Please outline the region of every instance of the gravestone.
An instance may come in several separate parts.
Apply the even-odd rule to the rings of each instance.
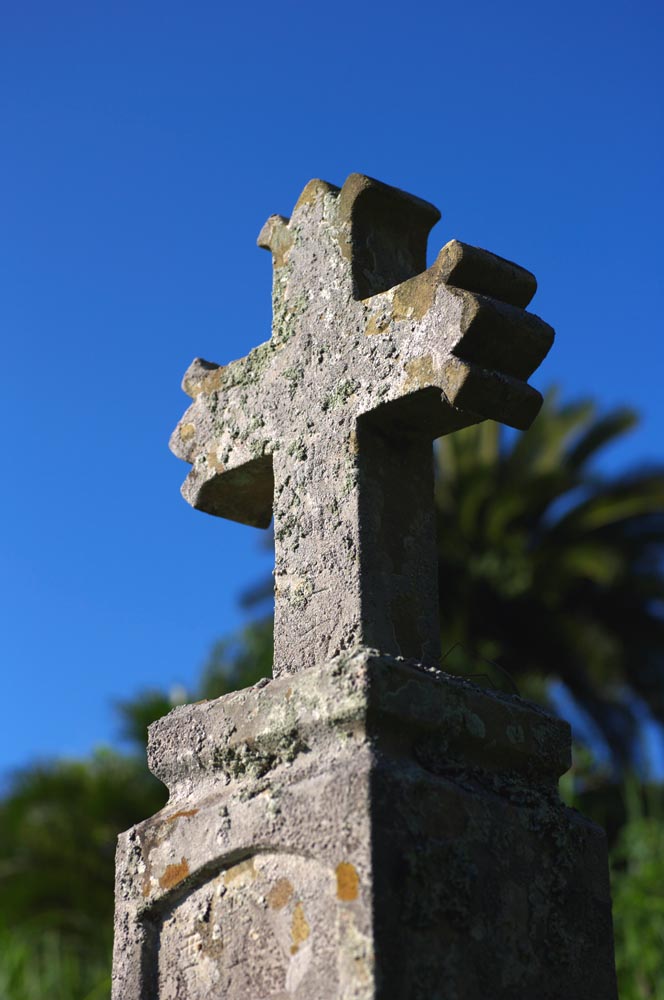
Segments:
[[[275,679],[211,702],[178,708],[150,728],[149,764],[171,793],[165,810],[121,836],[117,859],[114,1000],[473,1000],[481,997],[604,1000],[616,997],[606,850],[602,832],[559,801],[556,782],[570,764],[570,728],[522,699],[479,689],[439,668],[432,439],[487,418],[526,429],[542,400],[526,382],[552,345],[552,329],[525,309],[537,287],[530,273],[492,254],[452,240],[426,269],[426,241],[439,212],[427,203],[361,175],[351,175],[341,189],[317,180],[307,184],[289,219],[273,215],[260,234],[259,245],[271,250],[274,268],[272,338],[226,367],[196,360],[182,384],[193,401],[171,439],[172,451],[193,465],[182,491],[192,506],[215,515],[275,529]]]

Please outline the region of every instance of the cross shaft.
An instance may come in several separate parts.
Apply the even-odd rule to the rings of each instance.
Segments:
[[[275,514],[275,675],[303,669],[359,645],[432,662],[438,654],[436,555],[431,444],[434,438],[488,417],[524,429],[537,414],[542,398],[524,382],[547,353],[554,335],[550,327],[524,309],[537,287],[531,274],[503,259],[452,240],[426,270],[426,237],[440,214],[429,204],[360,175],[351,175],[341,190],[318,180],[307,184],[289,220],[273,215],[262,230],[258,244],[271,250],[274,264],[272,337],[245,358],[223,367],[196,360],[182,383],[194,401],[170,439],[173,452],[194,465],[183,487],[184,496],[196,509],[265,528]]]

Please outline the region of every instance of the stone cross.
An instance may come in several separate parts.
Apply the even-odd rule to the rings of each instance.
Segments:
[[[362,646],[431,663],[439,654],[432,442],[437,437],[488,417],[524,429],[538,412],[542,399],[525,381],[545,356],[553,340],[553,329],[525,309],[536,289],[534,276],[509,261],[453,240],[443,247],[433,265],[426,270],[426,237],[441,215],[433,205],[362,175],[352,174],[340,189],[317,179],[308,183],[289,218],[270,216],[259,237],[258,245],[271,251],[274,264],[272,337],[243,358],[223,367],[196,359],[184,377],[183,388],[194,400],[171,438],[172,451],[193,465],[182,492],[196,509],[251,525],[267,527],[274,512],[275,554],[275,677],[324,662],[343,651]]]
[[[149,727],[148,764],[170,791],[163,810],[120,836],[117,857],[113,1000],[476,1000],[540,997],[544,1000],[618,1000],[613,965],[607,854],[603,832],[559,801],[557,780],[570,764],[570,727],[517,697],[483,690],[431,666],[437,651],[435,536],[433,518],[432,438],[487,417],[524,428],[539,409],[539,396],[524,383],[551,345],[552,330],[524,310],[536,287],[532,275],[493,255],[451,241],[426,270],[425,239],[438,214],[432,206],[362,176],[352,175],[340,190],[317,180],[307,185],[289,221],[272,216],[259,237],[274,259],[274,326],[271,340],[227,368],[195,361],[184,380],[194,402],[173,436],[173,449],[194,465],[183,491],[194,507],[250,524],[267,526],[274,509],[276,545],[276,677],[217,699],[179,707]]]

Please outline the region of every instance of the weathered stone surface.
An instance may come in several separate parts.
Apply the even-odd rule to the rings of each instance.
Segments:
[[[439,213],[431,205],[356,174],[339,189],[318,180],[306,185],[290,220],[273,215],[260,234],[274,261],[274,322],[271,340],[225,368],[198,359],[183,380],[194,401],[172,437],[173,451],[193,464],[183,492],[195,508],[264,527],[274,511],[276,558],[275,679],[213,702],[179,708],[150,728],[149,764],[171,792],[166,809],[119,838],[113,1000],[507,1000],[612,1000],[616,997],[606,856],[602,832],[561,804],[556,781],[569,765],[569,728],[519,699],[490,694],[436,670],[438,636],[431,441],[437,436],[488,417],[525,428],[539,408],[540,396],[525,383],[552,343],[552,329],[524,310],[536,288],[533,276],[507,261],[453,240],[425,271],[426,238]]]
[[[114,1000],[269,1000],[473,1000],[486,997],[603,1000],[616,996],[611,963],[610,903],[602,832],[559,802],[555,782],[569,765],[569,727],[519,699],[492,694],[420,665],[365,651],[207,703],[179,708],[150,729],[150,766],[172,792],[166,809],[121,838],[118,859]]]
[[[487,417],[525,428],[538,411],[542,398],[524,382],[546,354],[554,337],[551,328],[524,309],[536,289],[532,274],[488,252],[451,241],[426,271],[426,237],[440,214],[432,205],[361,175],[351,175],[341,189],[316,179],[306,186],[290,218],[270,217],[258,240],[273,253],[274,272],[272,337],[245,358],[223,367],[196,360],[182,383],[194,401],[171,438],[172,451],[194,465],[182,492],[197,509],[257,526],[268,526],[274,510],[275,542],[275,674],[303,669],[362,644],[433,663],[439,654],[431,441],[436,437]]]

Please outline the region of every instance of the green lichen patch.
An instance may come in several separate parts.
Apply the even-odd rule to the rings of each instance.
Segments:
[[[295,364],[286,369],[282,372],[282,376],[286,381],[288,383],[290,399],[293,399],[297,390],[298,386],[302,383],[304,375],[304,370],[301,364]]]
[[[359,383],[354,379],[346,379],[339,382],[333,391],[325,397],[321,405],[324,412],[342,407],[359,388]]]
[[[280,542],[282,542],[296,531],[298,524],[298,518],[293,514],[288,514],[275,530],[275,539]]]
[[[216,387],[217,392],[240,386],[254,384],[259,381],[273,359],[275,352],[275,346],[270,340],[251,350],[245,358],[235,362],[219,370],[218,383]]]
[[[275,281],[273,292],[273,322],[272,343],[277,348],[281,348],[296,335],[300,327],[300,319],[307,308],[309,301],[308,295],[303,292],[299,296],[289,297],[287,276],[280,277],[279,281]]]
[[[249,449],[252,459],[260,458],[269,455],[272,450],[272,441],[268,438],[256,438],[249,444]]]
[[[212,762],[215,769],[223,773],[228,780],[251,779],[258,780],[281,765],[292,763],[301,753],[307,752],[309,748],[295,728],[284,732],[273,733],[264,741],[248,742],[235,746],[222,746],[215,749]]]
[[[288,455],[300,461],[306,460],[307,456],[307,448],[302,438],[298,437],[290,444],[287,450]]]
[[[309,580],[302,580],[295,586],[290,588],[288,595],[288,599],[291,606],[300,609],[304,609],[307,605],[313,593],[313,583]]]

